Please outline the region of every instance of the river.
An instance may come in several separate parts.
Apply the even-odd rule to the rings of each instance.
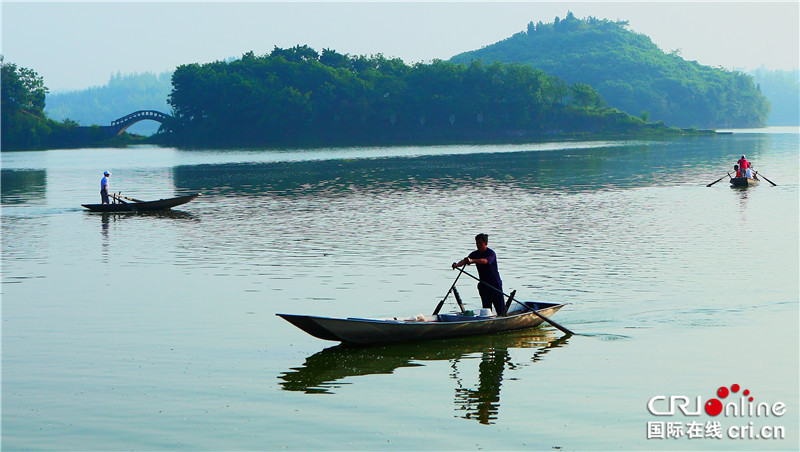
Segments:
[[[143,147],[2,153],[2,449],[7,450],[686,450],[797,450],[799,417],[798,161],[800,142],[797,128],[773,128],[713,136],[627,141],[297,150],[245,149],[214,150]],[[367,348],[347,348],[311,337],[274,314],[288,313],[343,317],[379,317],[431,313],[456,278],[449,265],[474,249],[474,235],[488,232],[506,289],[521,299],[570,303],[553,318],[578,334],[566,337],[553,327],[500,335]],[[102,171],[111,171],[111,191],[144,200],[201,192],[201,197],[166,214],[92,214],[79,205],[98,202]],[[745,404],[785,404],[782,414],[758,415],[691,413],[713,398]],[[743,153],[772,183],[733,190],[725,180],[706,188],[728,171]],[[469,308],[480,304],[474,282],[462,277],[457,286]],[[669,414],[671,395],[691,401]]]

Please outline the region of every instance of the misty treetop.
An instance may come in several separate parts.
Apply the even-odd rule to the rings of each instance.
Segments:
[[[791,71],[779,70],[769,70],[762,67],[749,72],[761,91],[770,101],[771,111],[767,124],[777,126],[800,126],[800,72],[796,69]]]
[[[44,84],[43,78],[32,69],[20,67],[13,63],[5,63],[4,57],[0,56],[0,66],[2,66],[2,106],[3,110],[24,110],[29,113],[34,114],[42,114],[45,106],[45,100],[48,89]]]
[[[596,132],[623,122],[643,127],[644,121],[606,108],[603,100],[593,88],[583,83],[569,84],[528,65],[474,62],[468,65],[436,60],[429,64],[419,63],[408,65],[399,59],[377,55],[368,57],[344,55],[329,49],[318,52],[306,45],[287,49],[275,48],[269,55],[257,56],[250,51],[237,60],[181,65],[172,76],[173,91],[168,98],[176,121],[171,125],[177,140],[202,143],[277,144],[317,143],[330,144],[387,143],[425,141],[460,141],[518,135],[577,131],[578,124],[590,127],[581,131]],[[576,116],[585,116],[581,121],[574,121]]]
[[[581,20],[569,13],[564,20],[557,18],[551,23],[529,23],[527,30],[484,48],[455,56],[449,61],[467,64],[475,60],[525,63],[572,83],[581,82],[593,86],[610,105],[635,115],[646,112],[652,120],[662,120],[668,124],[683,127],[751,127],[764,125],[769,112],[769,103],[754,84],[751,77],[740,72],[708,67],[681,58],[677,50],[668,54],[660,50],[647,36],[627,30],[628,21],[601,20],[593,17]]]

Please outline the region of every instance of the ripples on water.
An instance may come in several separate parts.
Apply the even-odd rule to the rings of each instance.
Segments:
[[[719,219],[733,216],[747,198],[719,207],[713,204],[740,195],[721,190],[725,185],[697,190],[720,171],[719,162],[745,152],[758,162],[759,153],[778,147],[768,139],[747,136],[739,139],[695,139],[660,142],[558,144],[520,153],[519,147],[460,147],[338,150],[303,153],[232,153],[173,151],[172,161],[146,148],[143,165],[114,172],[112,187],[125,187],[125,192],[140,197],[158,191],[152,198],[194,192],[204,195],[186,208],[183,216],[97,216],[73,211],[80,197],[96,198],[94,178],[64,159],[55,168],[3,168],[4,258],[12,271],[17,260],[41,261],[58,250],[47,243],[48,227],[64,227],[78,237],[69,252],[80,254],[88,239],[78,229],[98,223],[105,245],[117,228],[126,236],[114,238],[117,250],[125,246],[148,246],[149,253],[118,254],[123,266],[171,264],[186,269],[213,269],[213,277],[259,275],[271,281],[304,278],[336,286],[371,285],[370,280],[399,281],[403,293],[424,285],[419,297],[429,304],[449,277],[448,264],[467,252],[475,232],[490,232],[492,246],[499,254],[506,287],[518,288],[523,296],[588,303],[619,303],[631,309],[633,299],[646,305],[662,303],[664,293],[683,286],[680,280],[709,269],[696,263],[731,247],[744,225],[734,222],[735,233]],[[759,235],[756,222],[745,222],[745,233]],[[147,162],[168,166],[148,171]],[[381,292],[393,303],[402,298]],[[313,294],[312,299],[330,298],[330,294]],[[685,226],[706,222],[702,230]],[[269,284],[272,290],[283,290],[280,284]]]
[[[668,332],[745,326],[753,320],[753,310],[796,312],[798,261],[797,135],[737,135],[658,142],[567,143],[521,146],[457,146],[296,151],[135,149],[4,153],[2,173],[4,440],[14,448],[61,448],[64,443],[26,441],[45,426],[29,407],[58,402],[44,412],[58,425],[45,428],[52,437],[79,437],[75,431],[97,431],[89,440],[67,442],[66,448],[243,448],[319,448],[360,438],[353,448],[386,448],[386,439],[364,440],[379,431],[399,448],[520,448],[533,427],[537,449],[558,446],[560,425],[581,425],[574,448],[619,446],[619,437],[595,430],[598,405],[586,406],[585,399],[603,393],[615,398],[608,406],[629,403],[633,411],[611,415],[627,419],[644,404],[654,376],[636,365],[658,366],[651,351],[681,338]],[[477,232],[490,233],[490,246],[497,251],[506,293],[516,289],[520,299],[571,303],[557,314],[559,323],[585,335],[562,341],[558,331],[549,327],[508,335],[366,349],[328,346],[274,317],[275,312],[364,317],[431,313],[457,275],[449,266],[472,250]],[[112,170],[112,190],[146,200],[201,191],[203,196],[173,212],[147,215],[107,215],[84,212],[79,203],[97,202],[100,174]],[[732,191],[724,182],[705,188],[743,153],[779,185]],[[530,410],[540,398],[549,408],[556,434],[531,425]],[[464,433],[449,418],[472,425],[502,425],[504,434]],[[473,281],[459,281],[459,290],[470,307],[480,304]],[[315,425],[322,434],[317,439],[292,431],[292,423]],[[686,369],[701,367],[701,358],[683,357]],[[641,435],[628,433],[621,444],[640,444]],[[433,422],[454,429],[430,434]],[[625,402],[625,389],[637,396]],[[346,412],[351,422],[336,422]],[[360,406],[356,412],[339,404]]]

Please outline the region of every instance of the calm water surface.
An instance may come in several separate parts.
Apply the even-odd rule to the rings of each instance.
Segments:
[[[662,141],[560,143],[520,145],[326,149],[305,151],[144,148],[2,153],[2,447],[6,450],[406,450],[411,449],[596,450],[795,450],[800,448],[798,386],[798,160],[800,145],[796,128]],[[570,303],[556,315],[560,323],[581,334],[568,337],[550,326],[512,334],[369,348],[350,348],[315,339],[274,315],[280,312],[342,317],[405,316],[431,312],[456,277],[449,264],[472,250],[475,233],[488,232],[507,291],[516,289],[520,299]],[[716,398],[717,388],[737,384],[749,390],[756,403],[785,403],[784,416],[652,416],[646,405],[654,395]],[[202,197],[167,214],[89,214],[79,204],[96,203],[102,170],[112,171],[112,191],[147,200],[202,191]],[[732,190],[724,180],[707,189],[731,167],[742,153],[776,185]],[[727,429],[750,424],[784,429],[784,439],[730,438]],[[681,423],[684,435],[674,439],[648,438],[648,422]],[[720,424],[723,438],[688,437],[689,422]],[[469,307],[480,305],[473,282],[461,279],[457,286]]]

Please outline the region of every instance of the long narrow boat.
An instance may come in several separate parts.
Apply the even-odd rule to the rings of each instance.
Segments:
[[[139,200],[127,202],[123,201],[111,204],[82,204],[82,206],[94,212],[146,212],[167,210],[177,206],[185,204],[193,200],[198,197],[200,193],[195,194],[165,199],[161,199],[153,201],[139,201]]]
[[[419,314],[413,318],[401,319],[396,318],[380,319],[346,318],[347,319],[285,314],[276,314],[312,336],[326,340],[357,344],[372,344],[427,340],[495,333],[531,328],[539,325],[544,321],[539,315],[549,318],[566,304],[535,302],[525,302],[525,307],[516,304],[506,316],[480,316],[460,314],[441,314],[433,316]]]
[[[749,178],[745,177],[734,177],[730,179],[731,187],[745,187],[758,185],[759,181],[758,179]]]

